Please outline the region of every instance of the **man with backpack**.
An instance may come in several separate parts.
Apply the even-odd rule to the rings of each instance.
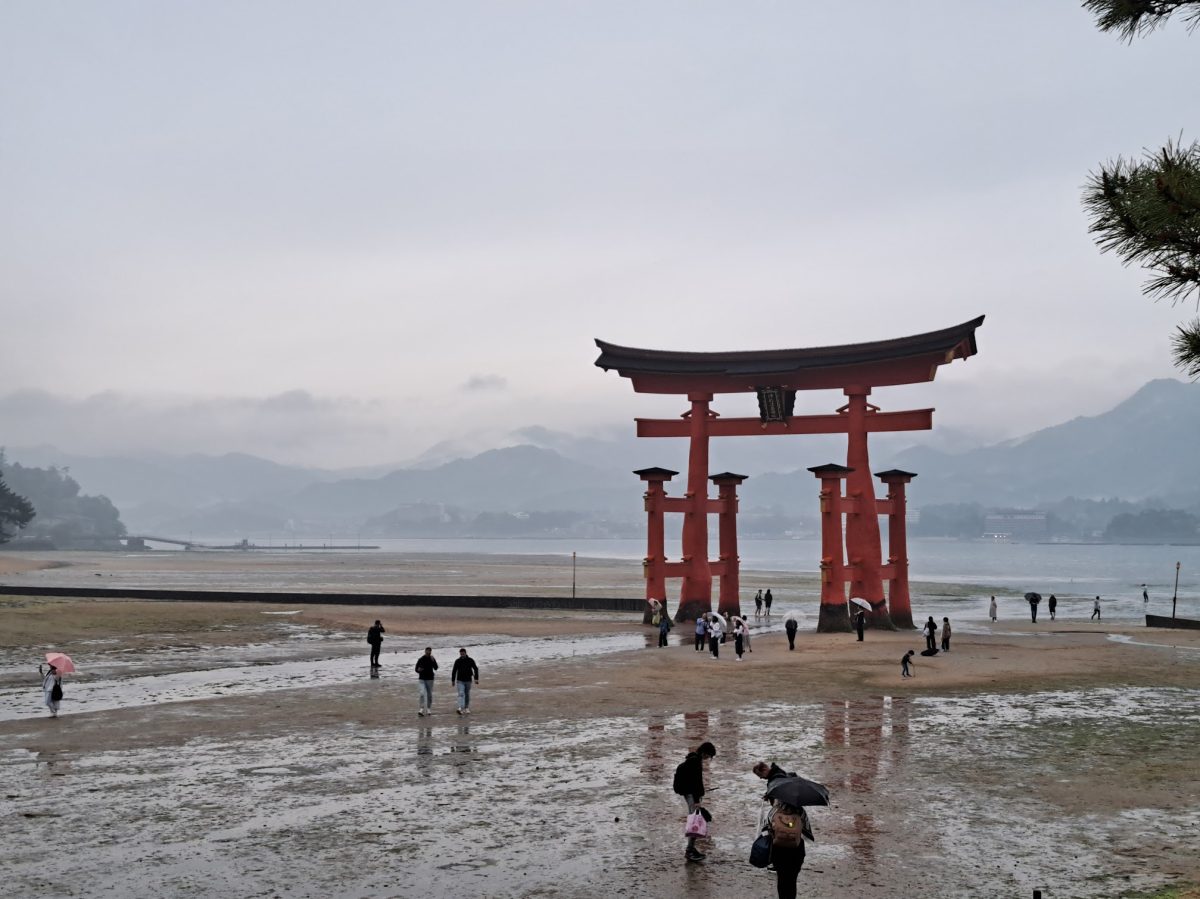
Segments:
[[[780,899],[795,899],[797,892],[797,880],[805,858],[804,836],[813,839],[813,834],[805,810],[764,796],[764,800],[772,803],[761,825],[771,836],[770,862],[775,868],[777,879],[777,894]],[[776,778],[796,778],[795,772],[787,772],[776,764],[759,761],[752,769],[754,774],[768,782],[768,789]]]
[[[696,750],[687,753],[685,760],[678,765],[675,772],[673,783],[673,791],[684,798],[689,816],[698,811],[705,792],[703,780],[703,762],[716,756],[715,746],[710,742],[705,741]],[[685,859],[690,862],[701,861],[707,856],[695,848],[696,835],[688,835]]]

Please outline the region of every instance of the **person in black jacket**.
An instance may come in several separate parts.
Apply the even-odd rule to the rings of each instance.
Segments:
[[[420,716],[432,715],[433,683],[438,664],[432,653],[432,647],[426,647],[422,656],[418,658],[414,669],[418,676],[420,708],[418,714]]]
[[[862,643],[864,639],[865,617],[865,612],[860,609],[855,616],[855,626],[857,633],[857,641]]]
[[[472,683],[479,684],[479,670],[475,662],[467,653],[466,648],[459,648],[459,656],[452,668],[451,682],[452,686],[457,686],[458,698],[457,712],[459,715],[470,714],[470,690]]]
[[[715,757],[716,753],[715,746],[710,742],[704,742],[694,751],[688,753],[684,761],[676,768],[674,788],[675,792],[684,798],[689,816],[699,808],[705,792],[703,780],[703,760]],[[706,856],[695,848],[696,836],[689,836],[684,856],[687,861],[702,861]]]
[[[376,620],[373,626],[368,629],[367,636],[367,641],[371,647],[370,654],[370,668],[380,667],[379,656],[385,630],[380,620]]]
[[[794,651],[794,642],[798,628],[798,623],[795,618],[788,618],[785,623],[785,631],[789,645],[789,651]]]

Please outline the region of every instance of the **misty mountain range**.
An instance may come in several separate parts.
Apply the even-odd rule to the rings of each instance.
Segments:
[[[530,427],[512,434],[515,445],[475,452],[443,443],[402,468],[337,471],[286,466],[245,454],[84,457],[49,447],[8,447],[9,460],[28,466],[65,466],[87,492],[111,498],[131,534],[265,538],[329,534],[337,537],[558,535],[583,536],[641,535],[643,526],[641,483],[630,471],[654,465],[685,471],[686,440],[636,440],[631,423],[627,434],[587,437]],[[1043,429],[1020,439],[954,453],[929,445],[904,446],[903,435],[882,435],[871,443],[874,470],[897,467],[919,474],[909,488],[910,507],[971,501],[994,507],[1031,507],[1069,497],[1153,501],[1171,509],[1200,505],[1194,459],[1200,440],[1200,385],[1157,379],[1108,412]],[[816,519],[816,482],[806,467],[844,459],[844,437],[814,436],[784,440],[736,438],[712,441],[712,468],[750,475],[740,491],[743,534],[772,534]],[[668,486],[671,494],[683,493],[683,473]]]

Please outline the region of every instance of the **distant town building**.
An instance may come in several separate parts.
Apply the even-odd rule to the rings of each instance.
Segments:
[[[1047,521],[1045,512],[1032,510],[1002,509],[987,513],[984,520],[984,538],[1009,540],[1013,542],[1044,542],[1047,538]]]

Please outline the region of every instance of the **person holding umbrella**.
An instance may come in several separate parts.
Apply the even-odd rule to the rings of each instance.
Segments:
[[[855,626],[857,633],[857,642],[864,642],[865,612],[860,609],[855,616]]]
[[[719,658],[719,648],[725,634],[726,623],[722,616],[717,612],[710,613],[709,628],[709,644],[711,653],[713,658]]]
[[[1026,592],[1025,597],[1030,604],[1031,618],[1033,624],[1037,622],[1038,605],[1040,604],[1041,598],[1040,594],[1033,592]]]
[[[39,663],[39,674],[42,675],[43,701],[49,710],[51,718],[57,718],[61,701],[63,697],[62,682],[62,674],[73,672],[75,667],[70,657],[62,653],[46,653],[46,671],[43,671],[43,666]]]
[[[785,771],[777,765],[760,762],[753,768],[755,775],[768,780],[768,788],[762,799],[772,804],[765,818],[764,827],[771,835],[770,861],[774,864],[777,878],[777,894],[780,899],[795,899],[797,892],[797,880],[805,858],[804,838],[814,838],[805,808],[812,805],[829,805],[828,789],[823,785]]]

